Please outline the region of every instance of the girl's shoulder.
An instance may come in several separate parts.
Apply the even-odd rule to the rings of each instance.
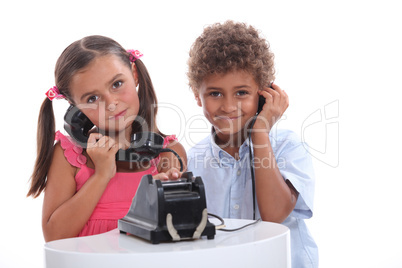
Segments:
[[[163,148],[166,148],[176,144],[177,143],[179,143],[177,138],[176,135],[167,135],[164,139]]]
[[[163,152],[159,155],[156,163],[158,167],[158,171],[161,172],[166,172],[171,168],[175,166],[178,170],[181,166],[177,160],[178,160],[177,155],[181,159],[183,166],[184,164],[183,168],[185,171],[187,162],[187,157],[186,152],[183,145],[180,143],[175,135],[167,135],[169,136],[165,136],[164,141],[163,148],[167,148],[175,152],[175,155],[171,152]]]
[[[163,148],[168,148],[175,151],[180,154],[185,154],[185,150],[182,144],[180,143],[175,135],[169,135],[165,137],[164,140]]]
[[[61,148],[64,152],[64,156],[67,160],[72,166],[80,168],[87,163],[87,159],[83,154],[83,148],[78,145],[68,136],[66,136],[59,131],[58,130],[55,134],[55,138],[56,144],[55,146],[60,146]]]

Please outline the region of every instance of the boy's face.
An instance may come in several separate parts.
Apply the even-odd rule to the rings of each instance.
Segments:
[[[198,94],[195,94],[198,106],[203,107],[204,114],[208,120],[214,127],[217,134],[223,136],[238,134],[257,112],[258,97],[258,93],[259,88],[252,75],[244,71],[233,71],[225,74],[219,74],[211,75],[205,78],[198,89]]]

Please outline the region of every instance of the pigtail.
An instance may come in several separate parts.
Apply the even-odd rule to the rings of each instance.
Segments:
[[[139,84],[138,94],[140,106],[138,117],[144,120],[148,126],[148,129],[141,129],[144,123],[137,120],[133,121],[132,129],[133,133],[141,131],[151,131],[156,132],[162,135],[159,131],[156,124],[156,116],[158,108],[157,105],[157,98],[156,94],[154,90],[153,84],[146,67],[141,60],[137,59],[135,62],[137,69]]]
[[[47,174],[51,164],[53,153],[55,133],[55,120],[53,111],[52,102],[47,97],[42,104],[40,111],[38,120],[37,135],[37,156],[33,172],[31,178],[31,185],[27,197],[32,196],[35,198],[39,196],[46,186],[46,180]]]

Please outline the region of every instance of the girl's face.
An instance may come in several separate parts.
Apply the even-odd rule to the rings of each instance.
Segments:
[[[95,59],[86,67],[75,74],[72,78],[70,88],[72,97],[75,104],[97,127],[108,132],[110,136],[113,132],[116,135],[122,131],[127,130],[131,134],[131,126],[137,115],[139,110],[139,100],[136,88],[138,82],[138,78],[135,64],[133,64],[131,69],[125,64],[115,55],[105,55]]]

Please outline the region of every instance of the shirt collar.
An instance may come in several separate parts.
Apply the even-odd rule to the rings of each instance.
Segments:
[[[223,151],[224,152],[216,143],[214,139],[215,133],[215,131],[213,127],[211,129],[210,142],[211,146],[212,154],[215,159],[220,160],[223,155]]]
[[[214,141],[215,131],[213,127],[211,129],[210,141],[212,154],[214,158],[218,160],[220,164],[220,160],[224,158],[230,158],[234,160],[232,161],[235,161],[233,157],[216,144],[215,139]],[[247,138],[243,143],[240,148],[239,151],[240,156],[240,160],[244,158],[247,153],[248,155],[249,151],[250,140]]]

